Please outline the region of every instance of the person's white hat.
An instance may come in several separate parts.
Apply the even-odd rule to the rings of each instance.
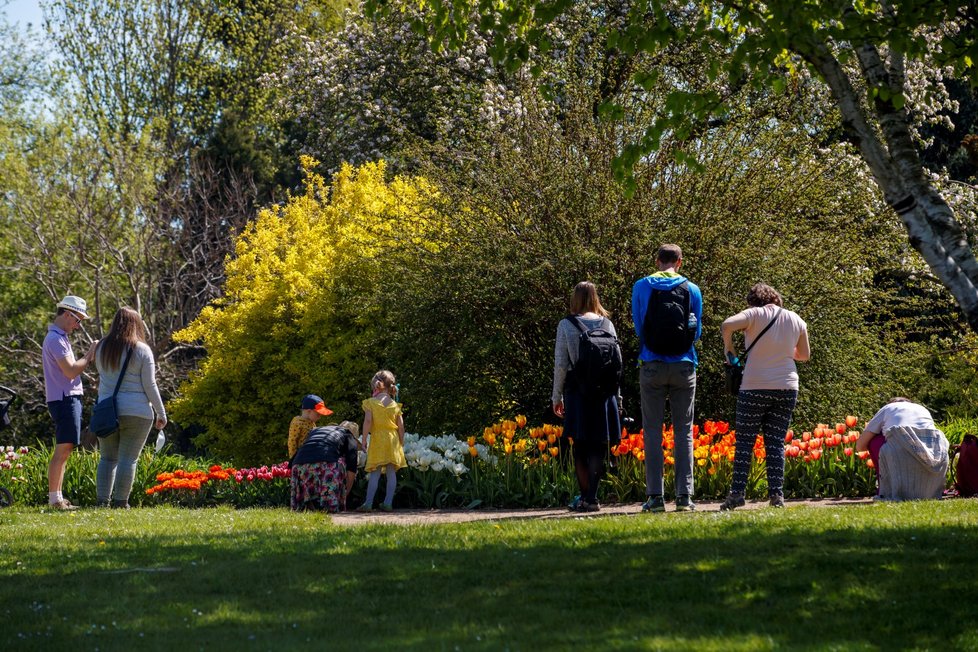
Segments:
[[[70,295],[64,297],[57,305],[57,307],[69,310],[78,314],[84,319],[88,318],[86,301],[79,297]]]

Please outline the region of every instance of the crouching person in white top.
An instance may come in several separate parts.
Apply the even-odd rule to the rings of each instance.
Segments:
[[[894,397],[870,420],[856,444],[856,451],[868,451],[877,471],[879,499],[897,501],[941,498],[946,485],[946,476],[949,464],[949,445],[944,433],[937,428],[929,411],[923,406],[902,397]]]

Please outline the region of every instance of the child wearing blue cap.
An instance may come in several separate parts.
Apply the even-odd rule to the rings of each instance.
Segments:
[[[290,423],[288,439],[288,449],[289,459],[295,456],[297,450],[305,441],[309,433],[315,426],[321,416],[328,416],[334,413],[324,405],[323,399],[316,395],[309,394],[302,399],[300,407],[301,411],[299,416],[294,417]]]

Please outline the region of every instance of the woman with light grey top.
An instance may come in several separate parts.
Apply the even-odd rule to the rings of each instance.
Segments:
[[[119,428],[115,433],[100,439],[100,460],[97,471],[96,485],[98,505],[127,508],[134,479],[137,461],[152,427],[163,429],[167,422],[165,411],[156,381],[154,356],[146,341],[146,328],[138,312],[129,308],[120,308],[115,315],[108,334],[101,340],[96,351],[96,364],[99,375],[99,401],[111,397],[114,392],[128,352],[132,350],[116,399]]]
[[[594,512],[600,509],[597,497],[598,486],[604,474],[609,447],[620,442],[619,388],[617,380],[606,392],[596,394],[582,386],[574,369],[579,360],[579,346],[583,330],[604,332],[615,339],[614,348],[620,361],[620,355],[615,328],[600,302],[595,285],[587,280],[577,284],[570,300],[570,315],[559,322],[556,335],[552,398],[553,412],[564,419],[563,435],[573,441],[573,453],[576,474],[581,493],[568,507],[575,511]]]

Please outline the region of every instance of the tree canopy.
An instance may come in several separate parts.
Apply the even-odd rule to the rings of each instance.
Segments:
[[[694,43],[710,61],[705,79],[675,89],[641,136],[624,146],[616,164],[620,176],[633,188],[633,167],[645,157],[666,148],[682,163],[697,164],[684,146],[729,111],[729,101],[742,86],[788,93],[811,88],[805,81],[812,74],[841,114],[845,136],[858,150],[891,208],[900,217],[913,247],[921,254],[933,273],[953,295],[971,328],[978,331],[978,265],[967,236],[975,215],[956,213],[921,161],[916,121],[943,108],[939,99],[946,96],[941,76],[949,73],[978,84],[978,13],[973,2],[913,0],[799,3],[789,0],[758,2],[647,0],[639,2],[611,2],[605,11],[626,17],[623,23],[611,20],[600,45],[611,50],[660,54],[678,43]],[[414,22],[417,30],[428,34],[436,46],[460,47],[472,21],[495,35],[488,50],[497,61],[514,70],[532,60],[533,50],[548,51],[553,43],[552,25],[576,4],[570,0],[506,0],[460,0],[452,3],[418,2],[422,17]],[[399,11],[396,1],[367,0],[367,9],[379,14]],[[646,88],[654,85],[661,72],[653,69],[636,72],[635,81]],[[618,107],[611,101],[603,109],[614,114]]]

